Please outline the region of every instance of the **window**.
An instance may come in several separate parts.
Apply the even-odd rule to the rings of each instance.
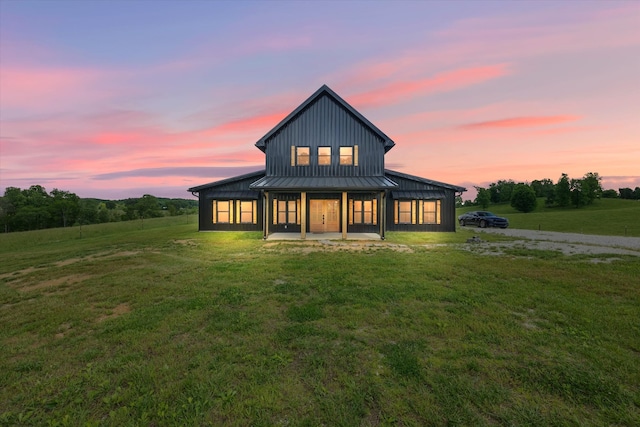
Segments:
[[[273,224],[300,224],[300,219],[298,213],[300,209],[300,199],[290,200],[281,200],[273,199],[273,207],[274,211],[273,216]]]
[[[257,203],[256,200],[250,201],[241,200],[243,201],[238,201],[239,207],[238,211],[239,219],[239,223],[244,224],[257,223],[257,219],[255,214],[257,209],[256,208]]]
[[[213,200],[213,223],[232,223],[233,213],[233,202],[229,200]]]
[[[349,224],[360,224],[377,225],[377,199],[369,200],[358,200],[350,199],[349,204]]]
[[[398,222],[401,224],[411,224],[412,212],[412,201],[398,201]]]
[[[345,165],[349,166],[353,165],[353,147],[340,147],[340,165]]]
[[[440,216],[440,200],[426,200],[422,201],[423,205],[422,214],[422,220],[419,222],[422,224],[440,224],[441,221]]]
[[[394,203],[394,224],[441,224],[441,200],[396,200]]]
[[[291,146],[291,166],[295,166],[297,165],[301,166],[305,166],[309,165],[310,151],[309,147],[301,147]]]
[[[212,222],[215,224],[257,224],[257,200],[213,200],[212,212],[213,214]]]
[[[318,147],[318,164],[321,165],[330,165],[331,163],[331,147]]]

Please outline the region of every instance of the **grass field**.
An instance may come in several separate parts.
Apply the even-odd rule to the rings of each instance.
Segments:
[[[0,235],[0,425],[162,426],[167,425],[343,426],[504,425],[640,425],[640,263],[637,257],[617,257],[609,263],[594,263],[586,256],[566,257],[554,252],[527,250],[501,257],[481,255],[460,245],[433,245],[464,242],[472,233],[391,233],[381,245],[339,246],[305,242],[264,242],[259,233],[197,233],[195,220],[177,217],[127,223],[72,228]]]
[[[544,204],[544,198],[539,198],[537,208],[534,212],[526,213],[518,212],[508,204],[490,205],[487,210],[491,211],[498,215],[507,217],[512,228],[578,233],[623,236],[640,237],[640,201],[634,200],[612,199],[603,199],[597,200],[591,205],[577,209],[573,207],[563,208],[554,207],[548,209]],[[459,209],[458,214],[474,210],[482,210],[477,205]]]

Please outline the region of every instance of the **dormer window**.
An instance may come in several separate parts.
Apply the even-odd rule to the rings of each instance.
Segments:
[[[330,165],[331,163],[331,147],[318,147],[318,164],[321,165]]]

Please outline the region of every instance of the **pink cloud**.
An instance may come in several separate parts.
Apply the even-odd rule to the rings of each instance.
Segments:
[[[432,77],[415,80],[393,82],[372,90],[349,96],[349,102],[358,108],[385,106],[392,105],[416,97],[438,92],[446,92],[474,85],[509,74],[508,66],[504,64],[458,69],[437,74]]]
[[[276,113],[271,113],[262,115],[258,115],[230,121],[211,129],[216,133],[227,133],[253,131],[260,131],[265,134],[281,121],[289,112],[278,112]]]
[[[0,70],[0,102],[3,110],[22,109],[41,109],[62,103],[69,103],[70,99],[87,99],[100,90],[96,88],[97,82],[105,76],[101,71],[89,69],[73,68],[51,68],[23,67],[19,68],[3,67]]]
[[[459,127],[463,129],[474,130],[484,129],[507,128],[534,127],[545,126],[579,120],[581,117],[568,115],[560,115],[556,116],[538,116],[518,117],[495,120],[485,121],[462,125]]]

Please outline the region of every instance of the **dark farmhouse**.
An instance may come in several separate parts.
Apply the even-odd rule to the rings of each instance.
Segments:
[[[384,156],[395,144],[392,140],[329,88],[324,85],[255,144],[267,156],[264,170],[190,188],[191,193],[199,195],[199,231],[226,230],[261,230],[265,239],[272,233],[294,233],[303,239],[310,233],[339,233],[346,239],[349,233],[376,233],[383,239],[387,230],[400,231],[456,231],[455,196],[465,188],[385,169]]]

